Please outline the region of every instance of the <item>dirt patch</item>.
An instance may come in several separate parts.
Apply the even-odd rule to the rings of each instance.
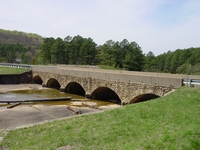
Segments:
[[[74,147],[70,146],[64,146],[57,149],[58,150],[70,150]]]

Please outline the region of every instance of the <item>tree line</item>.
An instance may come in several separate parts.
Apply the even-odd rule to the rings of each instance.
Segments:
[[[36,60],[40,64],[65,64],[88,65],[102,65],[109,66],[120,69],[135,70],[141,71],[144,61],[144,55],[139,45],[135,42],[129,42],[125,39],[120,42],[116,42],[112,40],[107,41],[106,43],[99,47],[91,38],[84,38],[79,35],[72,37],[68,36],[63,40],[60,38],[55,39],[53,38],[45,38],[40,48],[40,53]]]
[[[107,67],[114,69],[119,69],[135,71],[156,72],[170,73],[189,74],[200,74],[200,48],[178,49],[174,51],[169,51],[160,55],[156,56],[151,51],[146,54],[142,53],[142,48],[134,41],[130,42],[126,39],[119,41],[108,40],[102,45],[98,45],[94,42],[92,38],[84,38],[79,35],[73,37],[69,36],[63,39],[59,38],[48,37],[41,40],[41,44],[33,47],[29,45],[19,43],[15,44],[4,43],[0,44],[0,62],[15,62],[15,58],[21,58],[22,62],[20,63],[41,64],[63,64],[86,65],[95,65]]]
[[[60,38],[55,39],[51,37],[45,39],[40,47],[40,52],[37,58],[37,64],[66,64],[87,65],[91,65],[108,66],[112,68],[128,70],[136,71],[155,72],[172,73],[187,74],[200,74],[200,48],[196,48],[178,49],[174,51],[169,51],[160,55],[156,56],[151,51],[146,54],[143,53],[141,47],[135,42],[129,42],[126,38],[119,42],[119,41],[108,40],[104,44],[99,46],[90,38],[84,38],[79,35],[72,37],[68,36],[63,40]]]
[[[159,72],[169,73],[180,74],[200,74],[200,47],[196,48],[195,48],[191,47],[193,48],[182,49],[178,49],[174,51],[169,51],[166,53],[156,56],[151,52],[147,53],[145,59],[144,71]]]
[[[21,44],[0,44],[0,62],[9,63],[15,63],[16,61],[16,59],[21,59],[21,63],[26,63],[30,60],[32,56],[31,52],[31,48],[29,47],[27,47]]]

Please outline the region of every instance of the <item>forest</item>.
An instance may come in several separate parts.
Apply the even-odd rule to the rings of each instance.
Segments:
[[[85,38],[79,35],[73,37],[67,36],[63,39],[50,37],[42,38],[40,35],[15,31],[11,31],[0,29],[0,62],[15,63],[17,58],[21,59],[20,63],[39,64],[63,64],[86,65],[95,65],[106,68],[127,70],[134,71],[154,72],[158,72],[180,74],[200,74],[200,47],[195,48],[191,47],[186,49],[178,49],[173,51],[169,51],[157,56],[154,55],[152,51],[150,51],[146,54],[142,53],[142,48],[134,41],[129,42],[126,38],[121,41],[108,40],[102,45],[98,45],[94,42],[92,38]]]

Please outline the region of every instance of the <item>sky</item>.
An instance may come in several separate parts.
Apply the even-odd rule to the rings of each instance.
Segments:
[[[68,36],[72,36],[73,37],[79,35],[85,38],[92,38],[97,45],[103,45],[106,41],[111,40],[120,42],[124,39],[126,39],[130,42],[136,42],[141,48],[144,54],[146,54],[151,51],[156,55],[162,54],[169,51],[174,51],[177,49],[183,49],[193,47],[200,47],[200,0],[122,0],[45,0],[0,0],[0,28],[6,30],[16,30],[31,33],[35,33],[40,35],[43,37],[52,37],[56,38],[59,37],[63,39]]]

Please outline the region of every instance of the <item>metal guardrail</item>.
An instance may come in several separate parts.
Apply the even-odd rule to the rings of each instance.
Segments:
[[[31,69],[31,66],[27,64],[20,64],[6,63],[0,63],[0,66],[7,67],[18,68]]]
[[[183,79],[183,84],[185,84],[187,86],[191,87],[192,86],[196,86],[200,87],[200,79]]]
[[[42,65],[36,65],[22,64],[8,63],[0,63],[0,66],[6,67],[19,68],[30,69],[35,66],[40,67],[44,69],[45,68],[49,68],[47,69],[52,68],[57,68],[57,66],[50,66],[44,65],[46,66]]]

